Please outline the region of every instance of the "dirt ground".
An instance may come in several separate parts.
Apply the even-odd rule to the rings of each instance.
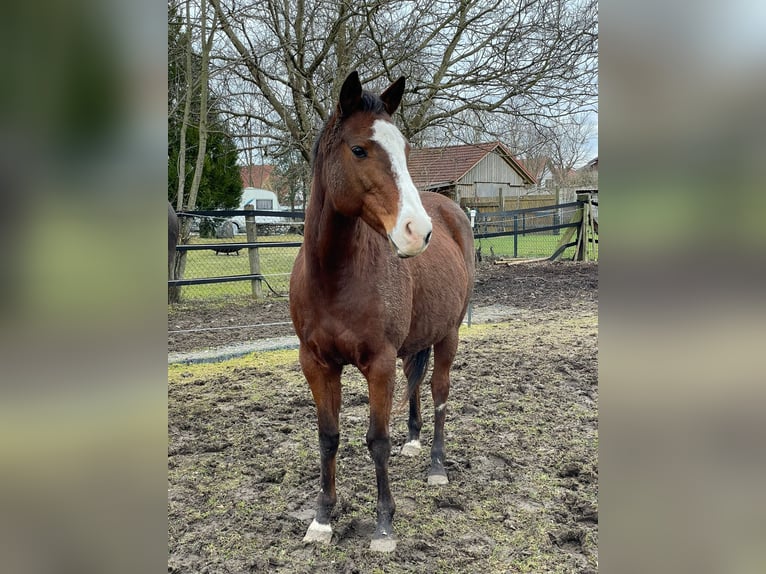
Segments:
[[[478,311],[477,322],[482,322],[481,311],[490,320],[506,319],[532,310],[535,314],[556,311],[578,313],[581,308],[594,310],[597,302],[598,265],[567,262],[542,262],[508,266],[484,262],[478,265],[473,301],[473,310]],[[244,297],[222,301],[204,302],[194,301],[168,307],[168,352],[183,352],[293,334],[287,298],[268,297],[260,303]],[[216,330],[194,330],[211,328]]]
[[[365,444],[368,416],[367,385],[355,368],[344,371],[337,481],[339,500],[333,516],[333,539],[330,546],[304,544],[302,538],[311,520],[319,483],[319,459],[314,405],[293,350],[258,353],[220,363],[169,366],[169,461],[168,466],[169,572],[362,572],[499,572],[597,572],[598,563],[597,265],[559,262],[502,266],[480,265],[474,299],[474,315],[493,322],[464,327],[453,371],[446,427],[446,465],[451,484],[432,488],[426,484],[433,416],[429,393],[424,389],[423,455],[413,459],[398,454],[407,434],[405,410],[392,416],[391,488],[397,507],[394,523],[398,546],[392,554],[375,554],[367,550],[375,521],[375,472]],[[260,304],[181,306],[169,311],[169,329],[290,321],[285,301]],[[244,341],[242,328],[199,333],[169,335],[169,350],[186,350]],[[274,336],[293,332],[261,328],[262,335],[254,327],[246,337]],[[401,374],[396,396],[404,386]]]

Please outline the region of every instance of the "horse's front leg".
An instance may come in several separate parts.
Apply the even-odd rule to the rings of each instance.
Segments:
[[[361,369],[368,382],[370,403],[370,422],[366,440],[370,453],[375,465],[378,495],[377,502],[377,523],[370,547],[374,551],[391,552],[397,547],[393,532],[393,518],[395,511],[395,504],[391,494],[388,473],[388,466],[391,449],[389,425],[395,381],[396,354],[394,350],[379,356],[366,367]]]
[[[318,496],[316,515],[304,537],[304,541],[330,543],[332,536],[332,530],[330,524],[330,516],[337,499],[335,486],[336,456],[339,443],[339,415],[341,400],[341,387],[340,382],[342,366],[321,361],[302,344],[299,355],[302,369],[311,389],[317,410],[317,414],[321,467],[320,472],[320,480],[321,488]]]

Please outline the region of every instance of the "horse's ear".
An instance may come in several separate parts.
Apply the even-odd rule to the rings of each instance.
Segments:
[[[389,115],[393,115],[400,103],[402,99],[405,87],[405,77],[401,76],[384,91],[380,96]]]
[[[345,116],[349,115],[358,108],[362,95],[362,88],[357,71],[352,71],[348,76],[342,85],[338,107],[341,114]]]

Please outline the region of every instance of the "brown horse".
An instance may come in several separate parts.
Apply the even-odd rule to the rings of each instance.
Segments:
[[[473,237],[467,217],[455,203],[435,193],[418,194],[407,169],[408,144],[390,118],[399,105],[405,88],[402,76],[378,97],[363,90],[356,72],[351,73],[343,84],[337,106],[314,145],[312,191],[306,215],[304,241],[295,263],[290,282],[290,312],[300,343],[300,363],[316,403],[321,463],[320,486],[316,516],[303,540],[330,542],[332,534],[329,517],[336,502],[335,475],[341,399],[341,376],[343,365],[354,364],[368,381],[370,418],[366,441],[375,465],[377,481],[377,524],[370,548],[387,552],[396,548],[391,525],[395,509],[389,486],[388,465],[391,448],[389,425],[395,384],[397,355],[403,359],[410,401],[409,438],[404,454],[418,453],[421,423],[419,391],[433,347],[434,363],[431,387],[436,412],[428,484],[448,483],[444,462],[444,426],[450,381],[449,371],[458,347],[458,332],[472,292],[474,276]]]

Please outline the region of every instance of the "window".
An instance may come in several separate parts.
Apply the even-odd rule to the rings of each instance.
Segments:
[[[256,203],[255,208],[257,210],[273,210],[273,199],[256,199]]]

